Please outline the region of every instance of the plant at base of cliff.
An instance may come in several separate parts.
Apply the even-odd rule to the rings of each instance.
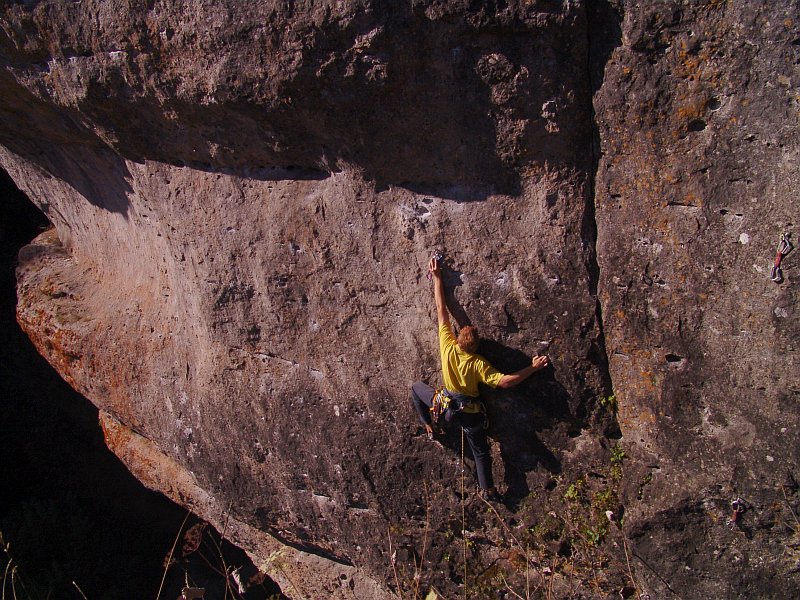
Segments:
[[[611,464],[619,464],[621,465],[626,455],[624,451],[619,444],[615,444],[611,449]]]
[[[583,487],[584,483],[583,479],[579,478],[573,483],[569,486],[563,497],[565,501],[572,502],[577,502],[580,498],[580,494]]]
[[[612,479],[617,480],[621,479],[622,475],[622,465],[626,455],[624,451],[619,444],[615,444],[611,449],[611,455],[610,460],[611,464],[610,473]]]
[[[425,527],[421,555],[418,564],[415,559],[414,588],[414,597],[417,598],[419,594],[419,590],[421,581],[422,571],[425,561],[425,556],[428,542],[428,538],[430,526],[430,503],[427,480],[424,482],[425,500]],[[430,591],[428,595],[430,596]]]
[[[593,496],[591,505],[596,513],[605,515],[606,511],[614,509],[617,502],[617,496],[614,490],[610,489],[606,489],[595,493]]]
[[[0,544],[3,548],[3,558],[0,563],[4,573],[2,597],[28,600],[72,596],[77,589],[83,595],[75,581],[90,577],[92,568],[103,568],[103,564],[83,565],[81,559],[89,547],[101,544],[91,531],[91,516],[79,503],[77,497],[71,494],[64,494],[59,501],[35,499],[26,500],[3,516],[4,533],[0,537]]]
[[[187,586],[194,586],[192,579],[199,573],[205,573],[215,585],[224,585],[225,597],[234,600],[241,600],[254,594],[264,598],[272,592],[268,578],[248,560],[244,552],[226,542],[227,517],[221,532],[217,532],[209,523],[199,520],[188,528],[186,527],[192,513],[188,512],[179,529],[172,546],[164,560],[164,571],[156,600],[160,600],[168,571],[175,571],[172,581],[183,579]],[[276,568],[282,570],[279,557],[282,551],[274,552],[269,562]],[[245,574],[245,569],[252,572],[249,576]]]
[[[563,522],[552,514],[547,514],[542,520],[528,529],[528,533],[533,537],[535,542],[547,542],[557,540],[563,535],[564,527]]]
[[[497,561],[474,577],[474,584],[470,589],[472,597],[485,598],[492,597],[498,588],[502,585],[505,580],[505,572],[499,563]]]
[[[613,413],[616,413],[618,407],[618,403],[615,394],[612,394],[607,396],[601,396],[600,401],[601,406]]]
[[[65,591],[63,590],[54,590],[51,584],[45,590],[36,582],[32,582],[22,575],[19,563],[11,556],[11,544],[6,541],[1,531],[0,533],[0,545],[3,549],[4,556],[0,559],[0,568],[4,573],[0,591],[3,600],[10,597],[16,600],[38,600],[43,597],[50,598],[55,591]],[[86,600],[86,596],[76,582],[72,581],[71,586]]]
[[[592,546],[599,546],[607,534],[608,532],[608,526],[599,525],[601,526],[593,528],[586,527],[582,532],[587,542]]]
[[[617,492],[613,489],[607,489],[596,492],[592,497],[591,507],[592,509],[592,526],[587,535],[590,543],[595,546],[599,545],[608,533],[610,529],[608,512],[616,511],[618,501]]]
[[[6,590],[10,589],[14,598],[17,598],[16,582],[18,575],[18,568],[13,559],[10,553],[10,544],[6,543],[1,531],[0,534],[0,544],[3,547],[4,555],[0,563],[0,568],[4,570],[4,575],[2,583],[2,598],[6,598]]]

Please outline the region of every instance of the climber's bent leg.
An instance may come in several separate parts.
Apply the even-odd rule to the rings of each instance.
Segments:
[[[424,425],[431,426],[430,408],[432,405],[435,392],[433,388],[422,382],[415,382],[411,388],[411,400],[416,410],[420,420]]]

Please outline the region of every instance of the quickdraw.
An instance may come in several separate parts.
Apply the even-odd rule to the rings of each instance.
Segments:
[[[783,281],[783,277],[781,267],[782,258],[787,255],[793,248],[793,247],[789,239],[789,233],[783,233],[777,248],[776,255],[771,272],[771,278],[773,282],[780,283]]]
[[[431,406],[430,408],[431,418],[434,425],[438,424],[439,419],[447,410],[450,406],[452,399],[446,394],[444,388],[440,388],[435,391]]]
[[[731,518],[727,522],[727,527],[733,530],[734,529],[740,526],[740,519],[741,515],[745,512],[746,508],[746,502],[739,497],[738,497],[731,502],[731,507],[733,511]]]

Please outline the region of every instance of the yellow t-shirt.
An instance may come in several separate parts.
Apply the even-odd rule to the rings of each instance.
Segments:
[[[493,388],[497,386],[504,375],[498,371],[482,356],[464,351],[458,346],[450,325],[446,323],[439,326],[439,338],[444,387],[449,391],[473,397],[479,396],[478,384],[483,383]]]

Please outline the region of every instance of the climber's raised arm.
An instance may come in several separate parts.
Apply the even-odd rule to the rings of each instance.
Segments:
[[[504,389],[512,387],[520,383],[536,372],[544,368],[549,364],[549,360],[547,356],[534,356],[530,365],[512,374],[507,374],[502,377],[496,386]]]
[[[431,257],[429,264],[429,268],[434,284],[434,297],[436,305],[437,319],[439,325],[445,324],[449,324],[449,316],[445,297],[444,286],[442,278],[442,272],[436,257]]]

